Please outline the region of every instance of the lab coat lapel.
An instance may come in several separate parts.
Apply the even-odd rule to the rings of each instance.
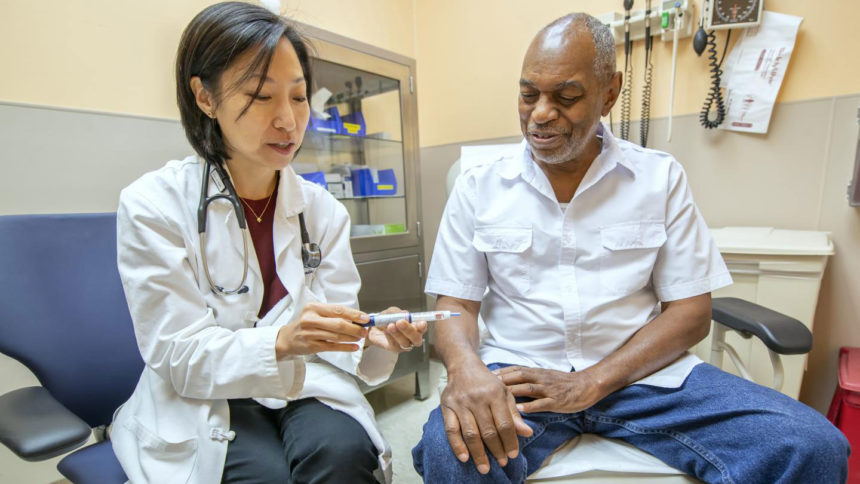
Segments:
[[[273,234],[277,273],[285,287],[291,294],[297,294],[304,285],[304,272],[301,257],[301,247],[300,228],[298,220],[298,214],[305,211],[306,205],[300,179],[289,166],[281,171],[273,230]]]
[[[220,275],[216,283],[230,289],[234,288],[240,280],[243,263],[243,232],[239,226],[237,216],[233,207],[227,200],[219,200],[209,205],[207,228],[207,254],[210,266],[214,266],[213,275]],[[256,277],[257,281],[262,281],[259,264],[250,234],[247,234],[247,243],[249,272],[248,278]],[[227,193],[226,188],[221,192],[219,185],[210,176],[208,192],[210,196],[217,193]],[[227,257],[225,246],[231,246],[231,257]],[[250,285],[248,280],[246,284]]]

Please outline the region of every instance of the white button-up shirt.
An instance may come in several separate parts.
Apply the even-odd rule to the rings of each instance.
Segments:
[[[492,157],[469,168],[459,177],[447,204],[439,230],[425,292],[481,302],[481,315],[488,330],[480,349],[481,360],[568,371],[583,370],[614,352],[661,311],[660,303],[701,295],[732,283],[731,277],[691,196],[683,168],[671,155],[615,139],[604,127],[602,151],[593,162],[566,208],[560,205],[545,174],[533,160],[525,140],[500,156]],[[678,387],[700,360],[689,352],[670,365],[638,382],[667,387]]]

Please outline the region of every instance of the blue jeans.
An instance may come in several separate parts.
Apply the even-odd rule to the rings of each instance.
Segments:
[[[648,385],[632,385],[615,392],[585,411],[572,414],[542,413],[523,414],[524,419],[534,432],[530,438],[519,437],[520,455],[502,468],[487,451],[491,466],[489,474],[479,475],[471,459],[462,464],[451,450],[446,437],[439,407],[431,412],[421,440],[412,452],[414,467],[427,483],[523,483],[559,445],[583,433],[590,433],[625,441],[657,457],[669,465],[708,483],[768,484],[781,483],[844,483],[847,477],[848,442],[841,432],[813,409],[776,391],[734,376],[706,363],[696,366],[680,388],[665,388]],[[506,366],[492,363],[490,369]]]

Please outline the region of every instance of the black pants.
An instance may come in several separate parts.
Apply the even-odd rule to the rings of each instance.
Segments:
[[[374,483],[373,471],[378,467],[376,448],[361,425],[345,413],[334,410],[312,398],[290,402],[285,409],[271,410],[250,399],[229,400],[231,428],[236,434],[235,439],[229,443],[222,481],[226,483],[288,483],[293,484],[316,483]]]

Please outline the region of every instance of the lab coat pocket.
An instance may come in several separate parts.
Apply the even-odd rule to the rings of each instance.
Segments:
[[[502,226],[480,226],[475,229],[472,243],[476,250],[483,252],[486,256],[489,273],[502,292],[509,294],[525,294],[530,290],[531,276],[530,268],[531,264],[532,228],[528,227]]]
[[[626,295],[640,290],[649,284],[659,249],[667,240],[664,223],[660,221],[643,221],[641,222],[629,222],[602,227],[600,232],[603,249],[600,261],[600,274],[601,286],[606,293],[613,295]]]
[[[125,425],[126,429],[139,441],[138,449],[140,453],[141,471],[145,473],[147,482],[179,483],[187,482],[196,465],[197,455],[197,438],[192,438],[176,442],[170,442],[162,438],[142,424],[136,417],[132,417]]]

